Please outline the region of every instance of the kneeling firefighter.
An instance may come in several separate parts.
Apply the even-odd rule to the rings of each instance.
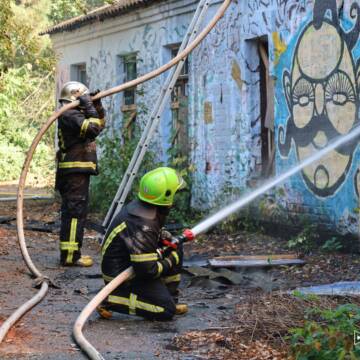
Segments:
[[[62,105],[79,99],[80,105],[63,113],[58,120],[58,137],[59,149],[57,156],[56,188],[60,193],[62,199],[60,241],[60,261],[62,265],[70,266],[74,265],[87,267],[92,265],[94,260],[89,256],[81,255],[81,250],[88,205],[90,175],[98,175],[96,147],[95,139],[105,127],[105,113],[100,100],[92,102],[91,97],[99,91],[90,94],[88,88],[82,83],[73,81],[65,84],[62,88],[59,101]]]
[[[182,249],[180,245],[177,249],[162,246],[162,238],[167,236],[167,232],[162,229],[173,202],[175,193],[185,187],[185,182],[173,169],[166,167],[160,167],[145,174],[141,179],[138,199],[127,204],[113,220],[105,236],[102,248],[102,273],[105,284],[109,282],[128,267],[132,266],[136,276],[119,286],[97,309],[100,315],[105,318],[111,318],[113,311],[140,316],[153,320],[169,320],[176,314],[182,314],[187,312],[187,304],[176,304],[182,264]]]

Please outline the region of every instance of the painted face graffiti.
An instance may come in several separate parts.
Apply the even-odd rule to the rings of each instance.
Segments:
[[[358,35],[355,30],[359,29],[356,23],[352,32],[346,33],[342,30],[337,14],[336,1],[321,1],[317,0],[314,7],[314,20],[303,29],[294,52],[291,74],[286,69],[283,74],[283,85],[290,114],[286,127],[286,133],[282,126],[279,130],[279,150],[284,157],[288,156],[291,146],[291,139],[295,142],[297,158],[301,161],[328,145],[331,140],[341,135],[347,134],[358,122],[359,98],[358,75],[351,51],[355,44]],[[344,181],[350,167],[356,143],[354,142],[331,152],[318,162],[305,168],[302,173],[303,179],[310,190],[317,195],[324,197],[334,194]],[[359,22],[359,7],[355,4],[352,9],[352,13],[356,12],[357,22]],[[326,16],[330,9],[331,19]]]

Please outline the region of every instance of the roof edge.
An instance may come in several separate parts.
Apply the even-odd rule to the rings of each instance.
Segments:
[[[112,18],[126,14],[137,9],[146,7],[155,3],[165,1],[163,0],[121,0],[114,4],[108,4],[93,10],[86,14],[82,15],[66,20],[48,28],[45,30],[39,33],[39,35],[53,35],[53,34],[67,31],[71,31],[86,25],[93,23],[97,21],[103,21],[106,19]]]

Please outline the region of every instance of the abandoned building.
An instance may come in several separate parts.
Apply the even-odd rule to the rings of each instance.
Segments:
[[[359,120],[359,68],[360,46],[358,40],[360,20],[359,2],[348,0],[239,0],[233,2],[223,18],[188,58],[164,113],[159,130],[153,142],[159,157],[166,161],[169,148],[177,143],[195,169],[192,175],[192,206],[202,209],[224,204],[224,194],[238,194],[255,187],[262,181],[285,171],[328,144],[331,139],[349,133]],[[92,89],[107,89],[142,75],[162,65],[175,56],[198,3],[194,0],[121,0],[79,17],[68,20],[47,29],[59,57],[57,71],[57,90],[70,79],[85,82]],[[360,183],[359,165],[359,149],[354,142],[330,153],[273,191],[272,195],[276,204],[284,208],[290,216],[310,216],[326,226],[344,233],[357,233]],[[144,106],[150,110],[166,77],[166,73],[140,86],[104,100],[109,115],[107,136],[131,136],[131,126],[148,121]],[[202,26],[206,25],[222,2],[213,0]]]

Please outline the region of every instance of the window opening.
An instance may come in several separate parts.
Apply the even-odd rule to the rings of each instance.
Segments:
[[[88,83],[86,69],[86,63],[80,63],[82,64],[77,64],[71,65],[71,72],[70,70],[71,80],[74,81],[78,81],[82,83],[87,86],[88,86]]]
[[[128,54],[130,55],[123,56],[123,65],[124,83],[133,80],[137,78],[137,69],[136,54]],[[124,105],[133,105],[135,104],[136,96],[136,87],[132,87],[134,88],[126,89],[124,92]]]
[[[174,88],[171,94],[172,127],[173,131],[171,142],[171,146],[176,148],[177,156],[187,156],[189,151],[188,130],[188,69],[189,71],[188,59],[186,59],[178,78],[174,86]],[[178,53],[179,47],[178,45],[171,48],[171,55],[173,59]]]

